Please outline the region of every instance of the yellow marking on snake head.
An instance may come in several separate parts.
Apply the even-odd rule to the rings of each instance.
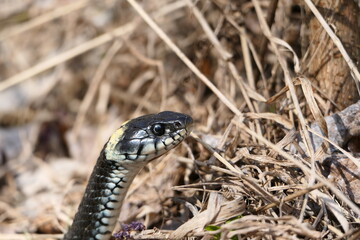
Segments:
[[[117,150],[115,148],[121,138],[124,133],[124,132],[127,128],[127,123],[130,121],[126,121],[112,134],[107,144],[106,149],[107,152],[112,152]]]

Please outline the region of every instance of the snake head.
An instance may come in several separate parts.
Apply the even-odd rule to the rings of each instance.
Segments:
[[[191,132],[193,121],[191,117],[185,114],[169,111],[165,111],[157,114],[152,114],[139,117],[126,122],[111,136],[105,147],[105,153],[107,160],[125,163],[131,161],[137,161],[147,162],[156,158],[178,145]]]

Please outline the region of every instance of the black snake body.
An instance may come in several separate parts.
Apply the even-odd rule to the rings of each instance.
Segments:
[[[184,114],[166,111],[158,114],[147,115],[134,119],[123,124],[110,138],[101,152],[90,178],[82,200],[79,206],[78,211],[68,232],[64,237],[65,240],[75,239],[90,240],[107,240],[110,238],[121,209],[122,203],[130,184],[138,173],[147,163],[163,154],[177,145],[189,134],[192,123],[191,117]]]

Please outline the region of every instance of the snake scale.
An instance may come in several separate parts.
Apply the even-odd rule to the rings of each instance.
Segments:
[[[126,122],[119,127],[112,135],[101,151],[96,164],[91,175],[83,197],[80,204],[72,224],[64,237],[65,240],[75,239],[90,240],[106,240],[110,239],[120,212],[123,200],[132,181],[139,171],[149,162],[157,158],[176,146],[190,133],[193,121],[191,117],[184,114],[169,111],[165,111],[157,114],[152,114],[139,117]]]

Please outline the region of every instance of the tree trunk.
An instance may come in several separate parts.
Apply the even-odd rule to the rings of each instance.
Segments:
[[[309,32],[305,32],[303,37],[307,37],[308,43],[306,50],[308,55],[303,61],[305,73],[321,90],[328,97],[332,100],[342,109],[354,103],[360,98],[356,88],[355,81],[352,77],[348,66],[337,48],[317,19],[309,9],[305,5],[305,29]],[[360,12],[358,4],[352,0],[321,0],[317,1],[313,1],[317,8],[335,33],[339,38],[350,56],[355,63],[359,68],[360,58]],[[334,106],[328,110],[335,111]]]

